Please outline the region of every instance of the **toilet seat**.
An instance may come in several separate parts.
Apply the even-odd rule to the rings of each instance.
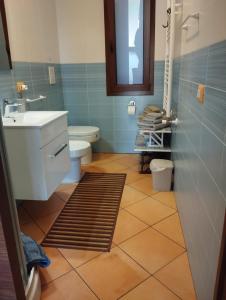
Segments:
[[[89,142],[83,141],[69,140],[70,157],[73,158],[79,158],[84,156],[88,154],[91,146]]]
[[[92,126],[70,126],[69,125],[68,130],[69,139],[76,140],[81,140],[86,141],[92,143],[98,141],[100,137],[100,130],[98,127]]]
[[[99,133],[99,128],[94,126],[69,126],[68,128],[69,136],[70,134],[73,135],[82,136],[93,135]]]

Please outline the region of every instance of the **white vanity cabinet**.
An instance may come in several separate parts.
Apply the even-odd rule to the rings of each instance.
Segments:
[[[26,121],[22,120],[17,121],[13,124],[4,126],[4,131],[9,165],[14,195],[15,199],[32,200],[47,200],[56,189],[70,170],[69,146],[67,128],[67,112],[52,112],[52,116],[49,112],[37,112],[42,118],[35,118],[35,112],[30,112],[30,116],[26,115]]]

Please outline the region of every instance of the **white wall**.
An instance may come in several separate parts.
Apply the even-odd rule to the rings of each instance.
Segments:
[[[177,17],[177,38],[179,35],[179,41],[177,39],[175,56],[179,56],[208,46],[218,42],[226,39],[226,0],[179,0],[183,5],[181,15]],[[187,32],[181,29],[181,23],[188,15],[197,12],[200,14],[200,18],[199,22],[191,19],[186,23],[191,26]]]
[[[104,9],[103,0],[55,0],[57,13],[60,56],[61,63],[92,63],[105,62],[105,48],[104,25]],[[156,0],[156,44],[155,59],[160,60],[164,59],[165,49],[165,31],[162,27],[162,25],[165,21],[166,0]]]
[[[6,11],[12,60],[14,61],[35,62],[48,62],[59,63],[59,54],[57,30],[55,0],[5,0]]]

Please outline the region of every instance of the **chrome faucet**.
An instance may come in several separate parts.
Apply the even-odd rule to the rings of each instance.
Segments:
[[[5,113],[5,109],[6,105],[10,104],[10,100],[6,98],[4,98],[3,100],[2,98],[1,105],[1,114],[3,117]]]
[[[14,103],[10,104],[11,101],[8,99],[3,99],[2,102],[2,106],[1,110],[2,112],[2,116],[4,116],[6,118],[10,118],[11,116],[10,114],[13,112],[15,112],[15,107],[17,112],[18,111],[18,107],[22,106],[22,104]]]

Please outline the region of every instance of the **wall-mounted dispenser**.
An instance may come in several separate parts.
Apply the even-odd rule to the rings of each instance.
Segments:
[[[50,66],[48,67],[49,77],[49,84],[52,85],[56,84],[56,81],[55,70],[54,66]]]
[[[131,100],[128,105],[128,115],[135,115],[136,111],[136,104],[134,100]]]

